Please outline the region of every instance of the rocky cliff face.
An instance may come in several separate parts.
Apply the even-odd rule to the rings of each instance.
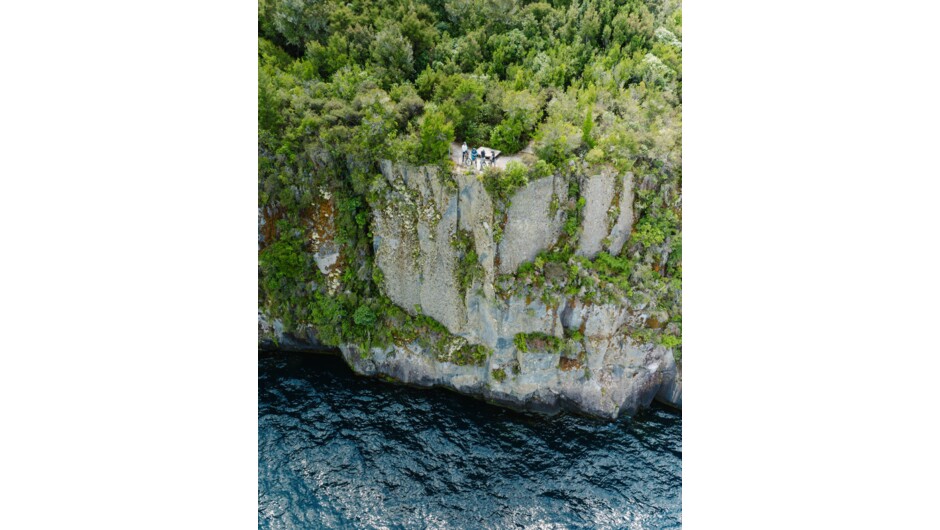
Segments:
[[[379,164],[383,178],[375,181],[370,198],[375,264],[381,272],[380,288],[391,301],[413,315],[425,315],[444,325],[451,339],[432,344],[416,339],[366,351],[360,346],[346,343],[339,348],[350,366],[361,374],[386,376],[412,385],[444,387],[511,407],[550,412],[565,409],[609,419],[636,412],[656,398],[681,409],[681,378],[670,348],[637,342],[628,335],[629,327],[643,326],[649,315],[627,300],[585,301],[577,292],[543,300],[509,287],[498,289],[499,275],[509,274],[555,244],[563,230],[564,212],[556,205],[568,202],[568,181],[553,175],[529,182],[512,195],[506,212],[497,212],[479,174],[466,172],[442,176],[436,167],[412,167],[384,161]],[[591,259],[604,249],[616,254],[627,240],[633,220],[633,175],[607,171],[580,179],[584,208],[577,254]],[[279,337],[292,349],[313,343],[315,336],[288,337],[260,315],[262,338]],[[487,353],[473,362],[453,362],[453,352],[466,347],[481,347]]]

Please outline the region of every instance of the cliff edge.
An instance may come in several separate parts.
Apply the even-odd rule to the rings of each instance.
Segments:
[[[402,318],[423,323],[411,332],[394,333],[390,345],[340,343],[339,350],[352,369],[363,375],[384,376],[410,385],[443,387],[513,408],[550,412],[566,410],[609,419],[647,407],[655,399],[681,410],[681,370],[670,347],[647,340],[635,331],[664,326],[666,320],[648,296],[637,296],[627,287],[609,281],[610,271],[590,261],[602,253],[609,259],[620,252],[633,228],[634,175],[629,172],[619,174],[608,167],[586,176],[548,175],[530,179],[501,198],[487,179],[501,178],[495,173],[458,170],[446,175],[437,166],[411,166],[383,160],[378,164],[382,176],[373,180],[369,194],[376,285],[381,293],[405,313]],[[259,340],[263,348],[322,350],[313,327],[291,333],[259,309]],[[326,278],[341,276],[352,264],[350,259],[337,259],[337,245],[327,239],[331,230],[315,229],[317,263]],[[573,259],[552,261],[563,245],[571,248]]]

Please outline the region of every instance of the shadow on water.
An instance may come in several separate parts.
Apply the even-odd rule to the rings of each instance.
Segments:
[[[635,417],[608,423],[568,414],[551,417],[508,410],[444,390],[417,389],[356,376],[340,358],[330,355],[267,353],[259,356],[259,528],[357,527],[424,528],[504,528],[511,527],[620,528],[681,528],[681,416],[664,408],[653,408]]]

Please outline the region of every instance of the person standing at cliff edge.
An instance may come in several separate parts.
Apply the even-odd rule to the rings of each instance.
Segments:
[[[465,166],[467,165],[468,151],[468,147],[466,141],[464,141],[461,148],[461,164]]]

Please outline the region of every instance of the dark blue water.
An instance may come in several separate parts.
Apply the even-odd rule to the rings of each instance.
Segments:
[[[355,376],[339,358],[306,354],[259,355],[259,528],[681,528],[681,416],[659,408],[611,424],[570,415],[547,417],[513,412],[442,390],[415,389]]]

